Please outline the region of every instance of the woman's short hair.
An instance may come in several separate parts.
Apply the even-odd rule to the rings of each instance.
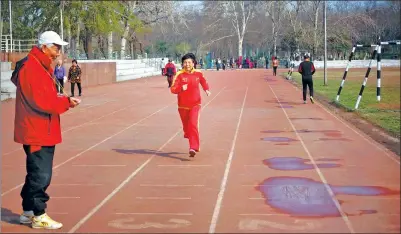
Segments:
[[[182,62],[183,64],[185,60],[188,59],[192,59],[195,64],[196,62],[196,58],[194,54],[192,53],[189,53],[185,54],[182,58]]]
[[[72,62],[73,64],[75,62],[77,65],[78,63],[76,59],[73,59]]]

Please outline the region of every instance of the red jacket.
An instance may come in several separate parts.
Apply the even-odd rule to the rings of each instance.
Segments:
[[[204,91],[209,90],[209,86],[206,80],[203,75],[203,73],[198,70],[194,69],[191,72],[187,72],[183,70],[179,71],[173,80],[172,87],[170,88],[172,93],[177,94],[178,98],[178,104],[179,108],[191,108],[197,105],[201,105],[201,97],[200,93],[199,84],[201,85]],[[187,90],[183,91],[182,86],[187,83]]]
[[[170,62],[168,63],[167,63],[164,69],[164,75],[168,76],[169,75],[175,75],[176,73],[176,69],[175,65],[171,62]],[[169,74],[169,69],[170,71],[171,74]]]
[[[14,80],[17,87],[15,107],[15,118],[14,141],[18,143],[36,146],[52,146],[61,142],[60,114],[68,110],[70,106],[69,98],[64,96],[58,97],[51,75],[54,71],[51,67],[51,61],[40,49],[34,46],[28,55],[28,59],[19,72],[18,80]]]

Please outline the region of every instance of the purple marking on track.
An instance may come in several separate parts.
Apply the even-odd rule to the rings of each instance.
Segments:
[[[268,130],[266,131],[261,131],[261,133],[281,133],[285,131],[277,130]]]
[[[296,131],[298,133],[322,133],[326,136],[333,137],[339,137],[336,139],[343,140],[347,138],[338,138],[342,136],[342,132],[337,130],[313,130],[305,129],[301,129]],[[261,133],[292,133],[295,131],[289,130],[269,130],[265,131],[261,131]],[[321,138],[324,140],[334,140],[337,138]]]
[[[265,203],[281,213],[291,214],[291,216],[312,217],[341,217],[341,215],[323,183],[308,178],[290,177],[271,177],[264,180],[256,189],[262,193],[266,200]],[[331,188],[335,195],[345,194],[359,196],[386,196],[399,194],[401,192],[382,187],[370,186],[339,186],[327,185]],[[347,214],[348,216],[352,216],[377,213],[377,210],[361,210],[355,214]]]
[[[276,80],[277,79],[265,78],[265,81],[270,82],[275,82]]]
[[[281,106],[277,106],[275,107],[282,108],[293,108],[293,106],[287,105],[283,105]]]
[[[298,141],[292,138],[282,137],[264,137],[266,138],[262,138],[260,139],[264,141],[277,142],[289,142]]]
[[[353,141],[347,138],[320,138],[317,140],[315,141]]]
[[[277,170],[283,170],[287,171],[292,170],[307,170],[314,169],[314,168],[313,164],[306,164],[311,162],[310,161],[310,160],[297,157],[275,157],[273,158],[267,159],[263,161],[263,164],[267,165],[269,168]],[[332,163],[316,163],[317,167],[320,168],[333,168],[342,166],[340,164]],[[321,159],[320,161],[331,161],[329,160]]]

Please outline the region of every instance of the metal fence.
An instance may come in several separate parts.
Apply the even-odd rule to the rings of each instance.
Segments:
[[[11,36],[9,35],[2,35],[1,37],[1,41],[0,45],[1,51],[10,52],[26,52],[30,51],[33,46],[37,44],[37,39],[25,39],[23,40],[19,39],[15,39],[11,40]]]

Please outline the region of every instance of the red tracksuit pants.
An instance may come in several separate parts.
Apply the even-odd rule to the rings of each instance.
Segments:
[[[199,151],[200,147],[199,130],[198,131],[199,123],[200,105],[196,105],[190,109],[179,108],[178,110],[180,115],[183,127],[184,135],[185,138],[188,138],[189,142],[190,149],[192,149],[196,151]]]

